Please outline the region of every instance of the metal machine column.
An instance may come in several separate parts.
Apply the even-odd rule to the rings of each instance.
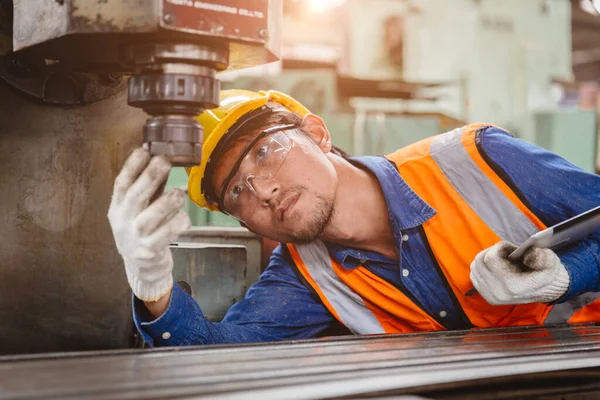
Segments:
[[[201,160],[202,128],[194,118],[204,109],[218,105],[219,84],[216,73],[225,69],[249,67],[278,59],[282,0],[221,0],[199,1],[149,0],[80,0],[48,1],[0,0],[0,222],[0,354],[120,348],[129,347],[132,335],[130,292],[106,217],[114,179],[133,148],[145,145],[152,154],[167,155],[176,166],[196,165]]]

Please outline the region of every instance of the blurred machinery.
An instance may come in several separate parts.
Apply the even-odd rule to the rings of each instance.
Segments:
[[[486,121],[506,127],[519,136],[530,141],[534,140],[534,113],[556,111],[557,101],[553,86],[554,79],[569,80],[573,78],[571,67],[571,7],[568,0],[534,0],[528,1],[510,0],[499,2],[492,0],[450,0],[443,3],[433,0],[410,0],[401,2],[390,0],[376,0],[363,8],[361,0],[347,0],[348,26],[354,26],[361,20],[362,30],[348,28],[346,36],[346,51],[340,66],[341,73],[349,76],[364,79],[393,80],[401,79],[416,82],[454,82],[454,84],[435,87],[427,91],[427,95],[437,97],[433,102],[412,101],[410,110],[417,112],[440,112],[465,121]],[[402,40],[390,40],[390,31],[401,32]],[[402,66],[397,66],[398,52],[402,53]],[[397,18],[398,22],[390,26],[391,17]]]
[[[437,118],[442,131],[456,121],[483,121],[497,124],[510,130],[516,136],[548,148],[589,169],[589,153],[578,154],[573,142],[557,140],[549,141],[547,136],[570,137],[576,129],[580,144],[595,142],[596,124],[584,115],[579,120],[571,110],[566,112],[559,100],[561,96],[556,81],[571,81],[581,75],[596,81],[598,76],[598,18],[580,10],[579,3],[593,4],[593,0],[508,0],[500,2],[493,0],[450,0],[443,2],[435,0],[374,0],[366,3],[362,0],[333,1],[322,3],[337,4],[335,9],[324,10],[301,6],[311,1],[295,0],[296,7],[283,12],[287,28],[283,36],[284,70],[281,77],[269,77],[274,86],[288,86],[298,72],[285,71],[289,58],[333,65],[340,80],[321,84],[325,88],[335,87],[339,95],[334,101],[339,103],[352,96],[350,112],[357,114],[353,137],[336,138],[342,146],[352,140],[354,144],[348,148],[356,154],[385,152],[386,146],[371,146],[372,137],[383,136],[391,146],[406,144],[419,138],[419,132],[431,134],[429,120]],[[407,98],[394,93],[393,87],[408,82],[420,83],[412,88],[420,95]],[[313,96],[324,105],[326,114],[332,107],[326,91],[324,96]],[[394,127],[405,134],[401,141],[387,139],[395,134]],[[410,118],[416,125],[402,127],[402,118]],[[367,83],[369,90],[355,93],[361,83]],[[321,22],[333,14],[337,17],[329,25]],[[578,119],[576,126],[557,122]],[[313,69],[307,67],[303,70],[307,77]],[[321,72],[313,79],[325,81]],[[360,126],[364,126],[364,134],[357,134]],[[557,121],[549,126],[548,118]]]
[[[597,139],[596,141],[598,116],[595,110],[586,110],[574,109],[549,112],[538,112],[533,114],[534,122],[534,143],[559,155],[570,161],[579,167],[589,172],[596,172]]]
[[[153,154],[167,154],[177,166],[199,163],[201,153],[202,129],[192,116],[217,104],[219,88],[216,72],[230,68],[249,67],[278,59],[282,0],[219,0],[201,1],[179,0],[69,0],[34,2],[22,0],[0,0],[0,193],[0,319],[0,353],[16,353],[129,347],[132,331],[129,290],[106,218],[113,180],[132,149],[144,143]],[[149,119],[136,107],[150,114]]]
[[[191,294],[201,307],[204,314],[210,321],[221,321],[228,310],[232,305],[243,299],[248,288],[257,281],[261,272],[261,239],[243,227],[194,227],[179,237],[177,243],[172,244],[172,252],[174,259],[174,280],[186,282],[190,286]]]
[[[282,72],[277,77],[241,77],[232,82],[223,83],[226,88],[234,87],[256,90],[262,87],[268,87],[288,93],[324,119],[332,135],[334,144],[353,155],[357,156],[389,153],[401,147],[459,125],[460,121],[447,122],[442,120],[439,115],[427,114],[412,115],[406,111],[402,112],[377,106],[377,99],[381,102],[417,101],[433,101],[420,95],[418,91],[430,85],[417,84],[396,80],[383,81],[371,79],[357,79],[341,76],[334,66],[317,68],[290,68],[287,64],[293,64],[286,60]],[[361,107],[365,102],[372,107]],[[361,103],[355,99],[362,99]]]

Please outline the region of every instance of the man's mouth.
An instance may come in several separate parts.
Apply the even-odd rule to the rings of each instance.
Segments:
[[[297,201],[300,196],[300,193],[296,192],[284,198],[279,204],[275,211],[276,217],[279,222],[283,222],[286,213]]]

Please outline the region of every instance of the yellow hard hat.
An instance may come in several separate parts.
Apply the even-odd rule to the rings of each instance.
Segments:
[[[204,130],[204,137],[202,151],[202,160],[200,165],[186,169],[188,176],[188,194],[191,200],[201,207],[214,211],[220,211],[217,204],[206,197],[206,188],[202,186],[211,183],[203,181],[207,166],[220,141],[229,133],[235,131],[234,125],[239,126],[238,121],[241,123],[272,110],[266,103],[272,102],[279,103],[288,110],[297,114],[302,117],[310,113],[308,109],[292,98],[282,93],[275,91],[261,91],[257,92],[233,89],[221,91],[220,96],[220,102],[218,108],[205,110],[201,115],[196,118],[201,124]]]

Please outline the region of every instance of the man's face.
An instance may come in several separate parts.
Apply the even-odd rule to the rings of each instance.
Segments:
[[[225,200],[226,211],[236,216],[252,231],[262,236],[282,242],[307,243],[319,237],[329,222],[333,214],[338,180],[335,169],[326,154],[330,150],[321,148],[309,135],[295,129],[276,133],[273,139],[267,138],[258,142],[244,158],[237,173],[225,189],[223,185],[237,161],[249,145],[248,140],[239,142],[222,157],[214,173],[213,183],[218,195],[226,190],[224,198],[237,200],[237,205],[233,207],[232,202]],[[265,166],[257,161],[268,148],[271,143],[270,157],[281,157]]]

